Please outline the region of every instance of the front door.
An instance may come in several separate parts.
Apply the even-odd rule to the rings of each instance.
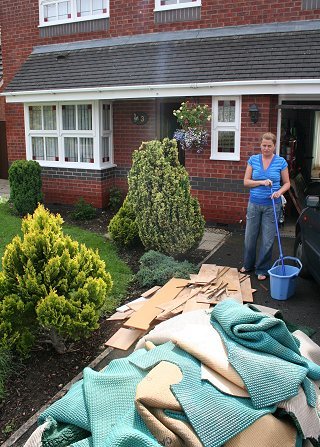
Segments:
[[[176,117],[173,115],[173,111],[178,109],[182,103],[179,102],[160,102],[160,109],[159,113],[160,117],[160,139],[167,137],[172,139],[175,131],[179,126],[178,126]],[[181,148],[178,143],[179,155],[179,161],[183,166],[185,163],[185,152]]]

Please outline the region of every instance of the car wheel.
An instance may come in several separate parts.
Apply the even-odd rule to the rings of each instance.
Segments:
[[[301,237],[301,233],[299,233],[296,237],[295,241],[294,250],[294,257],[299,258],[302,264],[302,268],[300,272],[300,276],[303,277],[309,277],[310,275],[309,270],[308,272],[307,264],[305,256]]]

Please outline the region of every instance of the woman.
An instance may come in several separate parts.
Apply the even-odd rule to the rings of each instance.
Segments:
[[[285,159],[279,156],[274,153],[275,148],[276,138],[274,134],[268,132],[261,135],[261,154],[250,156],[244,178],[244,186],[250,188],[250,196],[247,211],[245,237],[244,263],[239,272],[246,273],[254,269],[259,280],[265,280],[271,265],[272,251],[274,240],[276,233],[276,229],[272,198],[275,200],[275,204],[277,216],[279,216],[281,205],[281,195],[285,193],[290,187],[290,183],[288,169],[288,165]],[[261,243],[258,258],[256,259],[257,240],[261,232]]]

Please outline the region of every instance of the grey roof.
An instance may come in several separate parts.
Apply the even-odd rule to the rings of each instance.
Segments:
[[[107,38],[101,46],[74,49],[32,53],[6,89],[7,92],[31,91],[101,87],[113,87],[141,85],[205,83],[212,82],[293,79],[320,79],[320,28],[319,30],[233,35],[214,37],[200,37],[176,40],[143,42],[134,44],[108,45]]]

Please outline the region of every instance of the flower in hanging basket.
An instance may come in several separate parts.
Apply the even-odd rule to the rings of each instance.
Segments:
[[[202,152],[204,146],[207,144],[209,135],[207,131],[199,129],[193,128],[188,128],[187,130],[183,129],[177,129],[172,137],[175,139],[181,144],[182,149],[187,150],[196,149],[198,153]]]
[[[178,110],[174,110],[173,113],[176,117],[182,129],[177,129],[173,136],[181,145],[184,150],[195,148],[199,154],[207,143],[209,134],[204,128],[211,119],[210,111],[207,105],[194,104],[188,101],[187,102],[183,102]]]

